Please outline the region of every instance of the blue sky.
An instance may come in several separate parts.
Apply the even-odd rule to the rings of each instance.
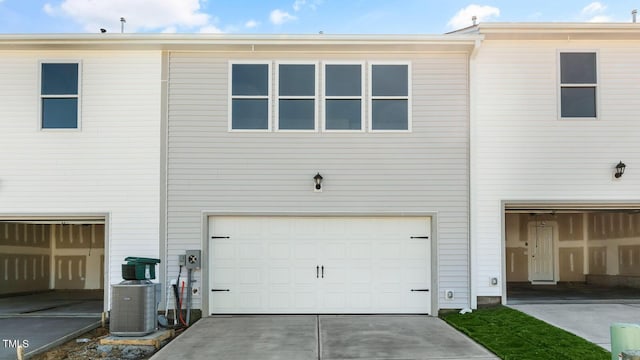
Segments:
[[[125,32],[184,33],[264,33],[305,34],[323,32],[329,34],[366,34],[370,33],[391,34],[438,34],[471,25],[471,16],[476,15],[480,22],[630,22],[632,9],[640,5],[640,1],[624,0],[583,1],[575,0],[542,0],[534,1],[512,0],[480,0],[476,1],[436,0],[252,0],[0,0],[0,33],[76,33],[99,32],[100,27],[112,32],[120,32],[120,17],[126,17]]]

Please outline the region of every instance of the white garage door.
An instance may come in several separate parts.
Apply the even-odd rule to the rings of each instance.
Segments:
[[[210,312],[215,314],[264,313],[430,313],[431,285],[430,256],[430,217],[317,217],[259,216],[253,217],[223,216],[209,218],[209,270]]]

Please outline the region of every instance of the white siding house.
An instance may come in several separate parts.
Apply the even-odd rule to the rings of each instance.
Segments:
[[[0,36],[0,193],[0,294],[51,289],[104,289],[120,280],[120,265],[126,256],[160,257],[159,277],[163,284],[185,273],[180,256],[191,250],[201,250],[200,267],[194,272],[193,307],[207,314],[246,313],[437,313],[439,309],[473,307],[489,302],[506,302],[509,283],[550,284],[569,282],[627,285],[640,279],[640,198],[634,191],[640,186],[636,112],[640,89],[640,32],[635,24],[482,24],[448,35],[349,36],[327,35],[274,36],[146,34]],[[616,177],[616,165],[624,163],[627,171]]]
[[[209,48],[181,49],[168,53],[167,200],[167,251],[168,279],[178,276],[178,256],[190,249],[202,249],[202,270],[196,272],[194,306],[208,313],[437,313],[437,309],[466,307],[469,303],[469,93],[468,59],[477,36],[315,36],[248,37],[224,36]],[[316,191],[314,178],[318,174],[322,176],[321,191]]]
[[[109,284],[121,281],[120,265],[126,256],[159,257],[160,216],[161,94],[161,51],[126,46],[116,37],[107,38],[94,35],[67,35],[35,36],[5,35],[0,38],[0,146],[0,227],[1,289],[18,292],[53,289],[104,289],[107,300]]]
[[[639,244],[637,210],[640,205],[638,165],[640,124],[638,120],[638,100],[640,96],[640,29],[634,24],[479,24],[472,32],[485,37],[471,61],[471,176],[472,305],[488,299],[506,301],[507,281],[518,281],[553,284],[564,281],[587,281],[594,275],[635,275],[637,267],[625,268],[625,263],[633,262]],[[620,177],[614,176],[618,162],[626,163],[626,172]]]

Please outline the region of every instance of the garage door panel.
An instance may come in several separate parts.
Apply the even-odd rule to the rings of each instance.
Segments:
[[[265,255],[263,249],[262,242],[238,242],[238,256],[240,259],[257,260],[262,260]]]
[[[346,275],[349,282],[353,287],[359,284],[363,284],[370,285],[373,280],[372,271],[370,264],[358,266],[358,265],[354,266],[350,272]]]
[[[239,270],[239,283],[242,285],[260,286],[262,282],[262,272],[260,268],[243,268]]]
[[[322,259],[331,260],[344,260],[347,256],[346,241],[344,240],[340,242],[330,241],[326,241],[322,242],[323,246],[322,245],[321,257]]]
[[[291,250],[289,242],[274,242],[269,244],[269,258],[273,260],[285,259],[289,259],[291,256]]]
[[[212,246],[212,252],[213,256],[212,260],[231,259],[235,258],[235,244],[229,241],[215,241]]]
[[[245,310],[247,312],[257,312],[261,311],[266,299],[263,296],[262,292],[258,291],[241,291],[242,296],[237,300],[239,300],[240,308]]]
[[[392,259],[390,260],[397,259],[401,259],[402,255],[402,250],[400,244],[397,242],[388,242],[384,243],[374,244],[374,252],[373,257],[377,259],[383,260]]]
[[[290,276],[292,272],[290,267],[286,267],[278,268],[271,267],[269,270],[269,283],[271,286],[284,285],[290,286],[289,285],[291,282],[291,278]]]
[[[314,242],[306,241],[307,242],[301,241],[293,245],[295,250],[294,251],[294,256],[296,260],[308,260],[315,261],[318,256],[317,250],[318,244]]]
[[[405,259],[417,259],[422,261],[427,260],[428,253],[425,248],[425,244],[428,240],[421,239],[417,240],[409,239],[403,244],[402,249],[402,257]]]
[[[252,217],[231,216],[210,218],[210,236],[230,236],[230,239],[214,239],[210,245],[210,288],[229,288],[230,292],[212,292],[210,298],[211,313],[430,313],[430,296],[426,293],[411,293],[410,288],[430,288],[430,240],[409,238],[413,236],[429,236],[430,218],[362,217]],[[320,267],[324,267],[324,276]]]
[[[314,287],[310,287],[306,288],[296,288],[295,293],[294,291],[293,301],[295,312],[313,312],[317,311],[318,307],[318,298],[317,289]]]

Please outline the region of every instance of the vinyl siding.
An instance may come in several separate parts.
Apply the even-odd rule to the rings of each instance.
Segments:
[[[4,156],[0,157],[0,214],[58,213],[79,214],[94,212],[109,213],[109,274],[111,283],[118,283],[121,279],[120,265],[126,256],[143,256],[158,257],[160,184],[160,85],[161,53],[155,51],[4,51],[0,55],[0,149]],[[58,60],[80,61],[82,65],[81,82],[81,130],[61,131],[41,131],[39,127],[39,61]]]
[[[637,80],[640,73],[640,41],[603,41],[485,41],[478,54],[472,81],[476,81],[473,94],[474,108],[472,147],[472,241],[476,250],[474,256],[477,266],[473,271],[475,288],[479,296],[502,296],[502,287],[490,287],[488,278],[502,275],[501,265],[503,260],[501,201],[568,201],[627,202],[640,200],[636,190],[640,184],[640,175],[634,170],[639,164],[633,162],[640,154],[637,138],[640,133],[640,123],[637,118],[640,86]],[[598,52],[598,120],[559,120],[558,115],[558,51],[573,49]],[[621,160],[627,164],[627,171],[621,179],[614,180],[614,166]]]
[[[168,277],[177,277],[178,257],[186,249],[202,248],[202,211],[279,212],[437,212],[439,255],[438,281],[440,289],[456,290],[456,299],[447,303],[439,293],[440,307],[460,308],[468,305],[469,294],[468,237],[468,71],[467,53],[346,55],[335,53],[262,53],[253,55],[244,53],[192,53],[178,52],[170,54],[169,67],[168,180]],[[322,61],[348,60],[359,61],[411,61],[413,131],[408,133],[335,133],[267,132],[253,133],[228,131],[228,73],[230,60],[298,60]],[[312,178],[319,171],[324,178],[322,193],[313,193]],[[200,295],[194,297],[194,307],[200,308]],[[197,271],[198,287],[202,275]]]

